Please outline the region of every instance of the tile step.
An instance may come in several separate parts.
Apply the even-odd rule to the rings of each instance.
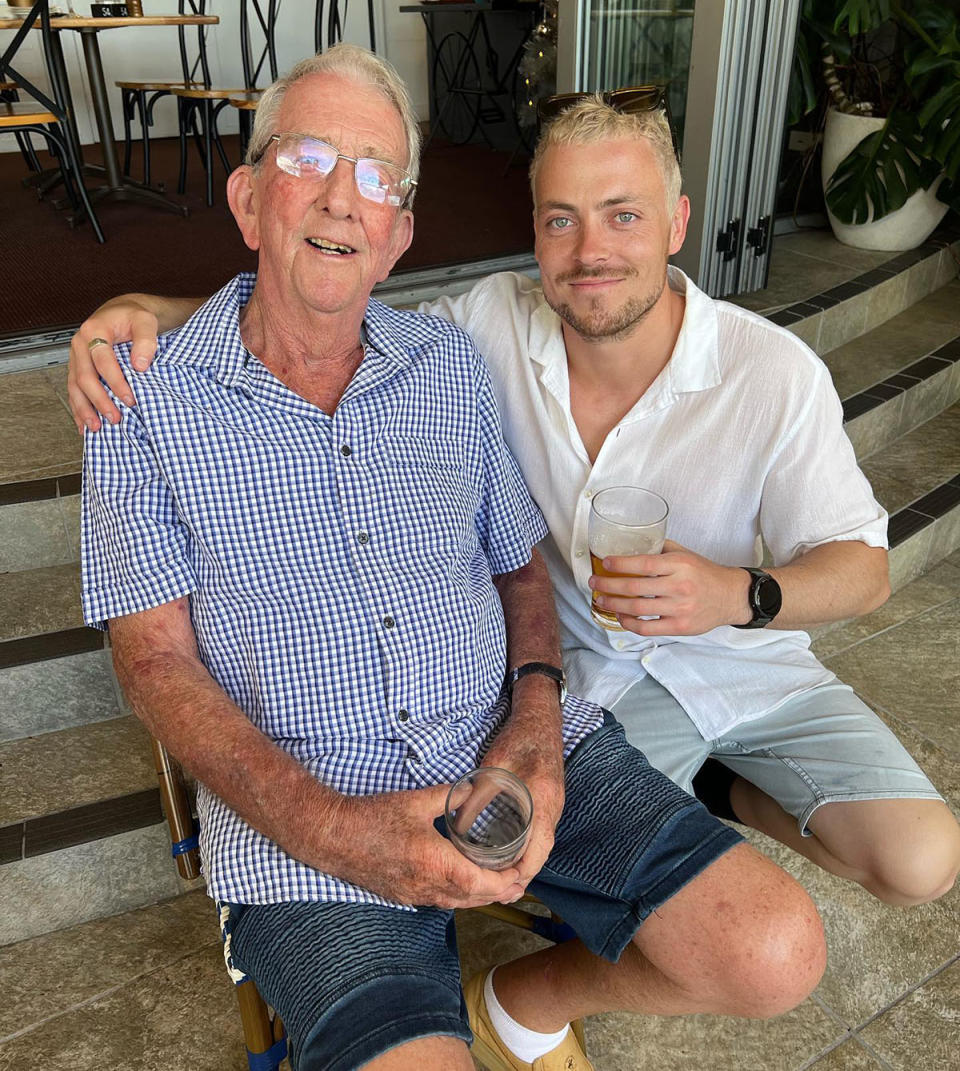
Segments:
[[[804,340],[819,354],[824,355],[886,322],[957,277],[960,266],[960,236],[952,229],[943,231],[915,250],[897,255],[837,284],[836,265],[822,264],[823,288],[805,295],[802,299],[770,307],[771,288],[734,299],[738,304],[759,312]],[[775,246],[772,274],[776,275],[777,251]],[[811,278],[807,289],[816,285]],[[779,297],[786,284],[781,283]]]
[[[0,947],[69,927],[154,903],[202,886],[202,878],[189,883],[182,880],[171,857],[167,822],[154,823],[10,863],[0,865],[0,902],[17,905],[17,910],[0,912]],[[0,1065],[4,1060],[0,1049]]]
[[[156,774],[149,735],[135,715],[127,714],[109,720],[97,721],[0,743],[0,845],[0,859],[10,862],[15,840],[20,839],[25,857],[68,846],[74,836],[89,839],[115,831],[100,805],[105,801],[125,800],[119,820],[132,829],[131,823],[146,824],[160,820]],[[112,813],[118,810],[112,803],[105,810]]]

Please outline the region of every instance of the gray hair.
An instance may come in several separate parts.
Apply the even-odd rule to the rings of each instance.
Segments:
[[[407,147],[406,169],[416,182],[419,174],[421,136],[417,118],[406,86],[393,66],[366,49],[342,42],[321,53],[297,63],[288,74],[278,79],[262,94],[256,111],[254,126],[245,157],[245,164],[257,167],[269,144],[285,94],[293,84],[311,75],[323,73],[339,75],[375,89],[397,110],[403,125]],[[416,187],[411,187],[405,206],[411,207]]]
[[[672,212],[679,200],[681,189],[681,175],[666,114],[661,108],[646,111],[625,113],[612,107],[597,93],[576,102],[545,127],[538,141],[530,167],[530,181],[535,200],[535,181],[543,157],[549,147],[564,144],[579,144],[616,139],[647,140],[653,151],[664,182],[668,210]]]

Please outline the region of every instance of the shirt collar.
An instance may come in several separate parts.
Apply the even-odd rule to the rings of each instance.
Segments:
[[[256,273],[240,273],[215,294],[178,330],[160,338],[157,355],[164,361],[199,368],[227,387],[236,386],[244,376],[248,354],[240,334],[240,313],[252,295],[256,281]],[[400,323],[400,314],[371,297],[364,317],[365,359],[374,356],[372,364],[392,366],[396,369],[406,367],[433,337],[437,331],[421,332],[424,337],[407,338],[409,325]]]
[[[679,269],[671,265],[668,269],[668,286],[685,297],[685,310],[680,332],[671,357],[664,371],[668,373],[670,387],[675,394],[702,390],[717,386],[721,381],[718,353],[718,329],[716,304]],[[540,378],[547,387],[564,389],[567,382],[566,355],[560,318],[544,299],[535,312],[531,321],[529,350],[532,360],[541,367]]]
[[[194,367],[205,371],[213,378],[229,387],[235,386],[243,375],[247,354],[241,338],[239,320],[241,308],[250,300],[257,276],[253,273],[240,273],[198,309],[183,326],[173,333],[160,337],[158,348],[158,358],[165,362]]]

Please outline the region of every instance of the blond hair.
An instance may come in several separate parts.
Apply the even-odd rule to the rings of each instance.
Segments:
[[[396,109],[403,125],[407,150],[406,169],[415,182],[419,174],[421,137],[418,122],[406,86],[393,66],[366,49],[350,44],[342,43],[296,64],[288,74],[276,80],[263,94],[258,104],[254,125],[245,158],[245,164],[258,166],[269,144],[285,94],[296,82],[314,74],[334,74],[374,88]],[[412,186],[405,206],[412,205],[414,190]]]
[[[584,144],[615,139],[646,140],[653,151],[663,178],[668,211],[672,212],[679,200],[682,180],[667,116],[661,108],[628,113],[617,110],[604,101],[601,94],[597,93],[576,102],[562,112],[544,128],[536,146],[529,173],[532,193],[536,199],[535,181],[544,154],[552,146],[566,144]]]

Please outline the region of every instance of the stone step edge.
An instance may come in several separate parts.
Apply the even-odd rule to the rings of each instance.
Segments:
[[[892,272],[885,266],[875,268],[851,281],[767,315],[771,321],[784,327],[822,355],[870,332],[911,307],[918,301],[956,279],[960,265],[960,241],[943,244],[941,248],[921,249],[903,255],[904,259],[920,253],[919,259]]]
[[[844,420],[846,424],[880,406],[885,402],[913,388],[918,384],[944,371],[960,360],[960,334],[944,344],[895,373],[863,390],[842,400]]]
[[[829,289],[766,314],[766,318],[779,326],[789,327],[806,319],[811,318],[845,301],[858,296],[875,286],[907,270],[922,261],[938,255],[959,239],[955,234],[941,237],[934,235],[915,249],[906,251],[852,278]]]
[[[131,911],[203,887],[203,878],[189,881],[180,877],[175,863],[169,853],[169,833],[165,822],[158,822],[109,837],[29,858],[8,867],[0,867],[0,879],[5,893],[11,894],[18,910],[0,914],[0,951],[7,946],[98,919]]]
[[[943,250],[956,246],[960,247],[960,231],[950,228],[933,235],[918,247],[898,254],[887,261],[827,290],[766,314],[766,318],[779,326],[790,327],[804,320],[812,318],[850,299],[855,298],[888,279],[907,271],[918,263],[940,255]]]
[[[0,866],[153,825],[164,821],[159,788],[154,787],[44,815],[32,817],[0,827]]]
[[[888,541],[892,551],[912,536],[920,532],[936,521],[953,512],[960,504],[960,473],[959,473],[899,510],[890,517],[888,525]]]
[[[44,478],[10,482],[0,484],[0,507],[4,506],[76,495],[80,493],[82,484],[81,472],[77,472]]]
[[[159,790],[151,788],[110,799],[20,821],[0,828],[0,865],[153,824],[162,819]],[[909,540],[919,538],[929,526],[949,514],[960,513],[960,473],[897,512],[890,518],[889,539],[892,555]],[[953,548],[944,548],[944,557]]]

